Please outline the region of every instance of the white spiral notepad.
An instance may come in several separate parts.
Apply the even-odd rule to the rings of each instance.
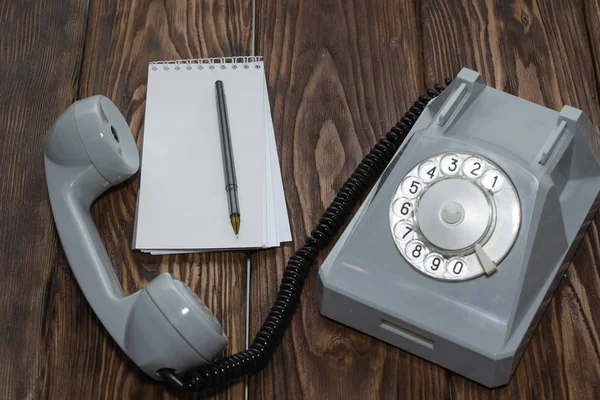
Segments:
[[[154,254],[181,253],[215,250],[275,247],[291,239],[291,235],[274,135],[262,57],[218,58],[153,62],[149,66],[141,166],[141,175],[137,203],[133,248]],[[241,223],[238,238],[234,233],[230,222],[226,194],[217,113],[215,83],[218,79],[224,83],[237,180]]]

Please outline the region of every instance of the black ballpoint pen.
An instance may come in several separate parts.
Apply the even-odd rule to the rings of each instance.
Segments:
[[[230,217],[230,221],[237,238],[239,233],[240,223],[240,214],[238,198],[238,191],[230,132],[223,82],[218,79],[215,84],[216,88],[217,107],[220,133],[222,154],[225,182],[225,186],[228,202]]]

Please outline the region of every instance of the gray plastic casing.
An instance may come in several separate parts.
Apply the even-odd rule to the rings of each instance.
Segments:
[[[450,86],[426,108],[411,131],[405,145],[399,150],[322,265],[318,277],[318,305],[323,315],[403,349],[489,387],[499,386],[508,382],[558,282],[598,206],[595,202],[600,186],[600,163],[589,145],[596,132],[581,110],[565,106],[560,113],[486,86],[476,72],[464,68]],[[419,272],[405,261],[392,239],[389,223],[390,200],[406,173],[424,159],[438,153],[451,151],[477,153],[496,163],[508,175],[515,187],[521,203],[521,224],[513,247],[500,263],[495,274],[460,282],[440,281]]]
[[[96,198],[109,188],[124,181],[136,173],[139,167],[139,157],[135,141],[123,116],[110,100],[102,96],[93,96],[78,101],[69,107],[50,128],[44,143],[44,155],[47,183],[53,215],[59,236],[73,273],[91,307],[112,337],[131,359],[151,378],[161,379],[156,370],[170,368],[180,372],[209,363],[225,348],[227,339],[214,316],[189,288],[168,273],[163,273],[150,282],[145,288],[129,296],[125,296],[91,216],[90,207]]]

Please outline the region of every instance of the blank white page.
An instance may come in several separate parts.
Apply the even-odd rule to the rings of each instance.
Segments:
[[[177,71],[174,64],[149,66],[140,182],[134,243],[134,249],[180,249],[184,250],[258,248],[264,246],[266,216],[264,215],[265,193],[266,126],[264,104],[264,74],[262,62],[251,63],[247,69],[240,65],[234,70],[231,64],[225,64],[224,70],[219,63],[211,70],[206,63],[201,70],[196,63],[189,70],[184,62]],[[215,84],[216,79],[224,82],[238,187],[241,221],[239,237],[237,239],[230,224],[225,188],[217,112]]]

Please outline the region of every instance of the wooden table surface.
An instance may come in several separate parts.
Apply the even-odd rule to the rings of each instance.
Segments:
[[[254,15],[252,0],[89,0],[89,9],[82,0],[18,0],[0,2],[0,326],[0,399],[178,398],[144,376],[114,343],[92,312],[74,280],[55,232],[46,189],[42,155],[43,136],[59,114],[77,99],[101,93],[114,101],[130,124],[139,147],[142,141],[148,61],[236,55],[263,54],[286,197],[295,242],[276,249],[251,253],[250,336],[256,332],[274,300],[286,260],[307,235],[359,160],[426,88],[466,67],[479,71],[487,84],[558,111],[565,103],[584,110],[596,127],[600,126],[600,0],[555,1],[474,1],[256,0]],[[491,391],[451,372],[320,316],[315,301],[316,267],[312,270],[298,311],[280,349],[265,370],[249,379],[248,390],[251,399],[359,399],[382,398],[467,399],[472,398],[591,399],[600,397],[600,217],[595,219],[545,314],[509,385]],[[137,177],[104,195],[91,210],[126,293],[136,292],[161,272],[169,271],[192,287],[214,312],[230,338],[227,354],[245,349],[247,253],[237,252],[155,257],[130,251],[138,182]],[[243,399],[244,381],[201,397]]]

